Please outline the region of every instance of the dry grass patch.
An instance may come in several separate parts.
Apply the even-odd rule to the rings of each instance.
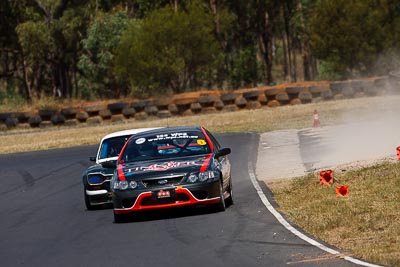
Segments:
[[[286,214],[288,218],[307,232],[316,237],[343,250],[368,261],[391,266],[400,266],[400,211],[399,207],[400,185],[400,164],[389,162],[358,170],[335,174],[335,183],[331,186],[320,186],[318,174],[314,174],[292,180],[288,183],[269,184],[280,207],[280,211]],[[335,193],[336,185],[349,184],[350,197],[336,197]]]

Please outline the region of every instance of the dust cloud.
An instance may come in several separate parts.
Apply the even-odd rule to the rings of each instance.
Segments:
[[[400,95],[389,95],[385,96],[371,97],[365,100],[368,104],[365,108],[355,109],[350,112],[342,114],[341,122],[338,126],[328,127],[325,132],[321,137],[321,144],[325,149],[320,162],[321,166],[327,166],[348,163],[358,161],[364,161],[373,160],[396,155],[396,147],[400,146]]]

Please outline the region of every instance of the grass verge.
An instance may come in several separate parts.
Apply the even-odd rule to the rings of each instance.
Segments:
[[[269,185],[279,206],[279,211],[283,213],[293,222],[310,234],[346,252],[350,252],[357,257],[373,262],[389,266],[400,266],[400,211],[399,207],[400,185],[400,164],[386,162],[378,165],[335,175],[335,183],[330,186],[323,186],[319,184],[319,176],[312,174],[278,184]],[[349,197],[336,197],[336,186],[345,184],[349,186]]]

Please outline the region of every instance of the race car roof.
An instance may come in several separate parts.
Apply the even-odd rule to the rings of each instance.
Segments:
[[[175,132],[194,131],[201,131],[201,128],[203,127],[197,126],[175,126],[177,127],[172,127],[156,128],[153,130],[146,131],[146,133],[143,133],[144,136],[145,135],[156,133],[168,133]],[[142,134],[142,133],[138,133],[136,134],[141,136],[143,135]]]
[[[124,130],[111,133],[107,135],[102,138],[102,141],[106,139],[121,136],[123,136],[136,134],[147,131],[158,129],[162,128],[160,127],[155,127],[153,128],[140,128]]]

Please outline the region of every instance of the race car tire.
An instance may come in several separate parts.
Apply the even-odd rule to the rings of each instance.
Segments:
[[[234,204],[233,197],[232,182],[231,178],[230,181],[228,191],[230,195],[225,201],[226,205],[229,206],[233,205]]]
[[[220,202],[217,204],[215,204],[215,211],[218,212],[222,212],[226,210],[226,204],[224,196],[224,192],[222,184],[222,182],[221,181],[219,190],[220,196]]]
[[[116,214],[114,211],[114,223],[123,223],[127,222],[127,215],[123,214]]]
[[[85,203],[87,210],[95,210],[95,206],[91,205],[89,196],[84,192],[84,197]]]

